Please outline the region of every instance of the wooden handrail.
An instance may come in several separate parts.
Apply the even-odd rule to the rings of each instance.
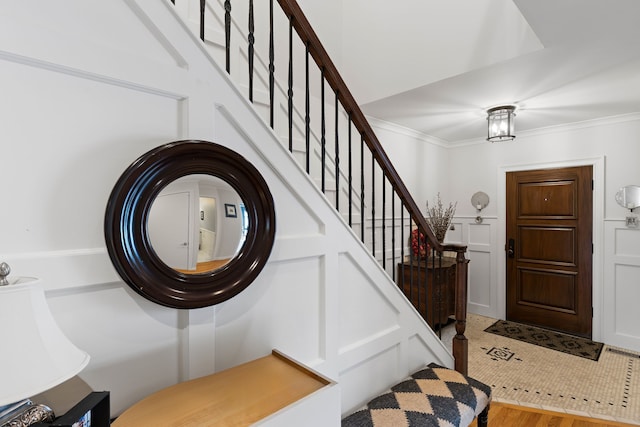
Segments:
[[[418,225],[428,237],[435,250],[439,252],[448,251],[466,251],[466,246],[452,244],[444,245],[437,240],[423,215],[390,161],[378,139],[365,116],[313,29],[295,0],[277,0],[286,15],[292,18],[293,26],[305,45],[308,43],[310,54],[320,69],[324,69],[325,79],[336,93],[337,92],[344,109],[351,116],[351,120],[363,137],[365,142],[392,185]]]
[[[427,223],[416,203],[391,163],[382,146],[361,109],[304,14],[295,0],[277,0],[282,9],[303,42],[308,48],[310,54],[318,66],[323,72],[326,80],[339,98],[343,107],[362,136],[369,149],[418,227],[426,236],[436,252],[453,251],[457,253],[456,281],[455,286],[455,299],[456,335],[453,340],[453,352],[455,360],[455,369],[463,374],[467,374],[468,351],[467,340],[464,334],[466,328],[467,280],[468,261],[464,257],[467,247],[463,245],[440,243]]]

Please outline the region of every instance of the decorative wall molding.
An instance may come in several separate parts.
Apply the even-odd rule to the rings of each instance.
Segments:
[[[640,322],[640,313],[637,309],[637,303],[640,299],[640,286],[638,282],[640,275],[640,230],[627,228],[624,220],[606,220],[605,225],[605,245],[604,252],[607,259],[604,272],[603,323],[603,330],[608,344],[640,352],[640,331],[637,326]]]

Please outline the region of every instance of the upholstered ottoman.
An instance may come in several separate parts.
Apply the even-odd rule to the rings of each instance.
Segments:
[[[458,426],[468,426],[478,415],[478,427],[487,426],[491,394],[490,387],[472,378],[463,375],[456,371],[433,364],[413,374],[407,379],[392,387],[391,390],[373,399],[363,408],[342,419],[342,427],[375,427]]]

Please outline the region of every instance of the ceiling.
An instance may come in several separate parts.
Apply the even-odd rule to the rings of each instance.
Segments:
[[[438,63],[437,74],[430,73],[430,67],[422,66],[412,67],[422,80],[402,79],[414,85],[391,94],[384,93],[377,99],[356,94],[356,99],[366,100],[361,106],[366,115],[412,129],[446,145],[483,141],[486,136],[486,109],[497,105],[517,104],[516,133],[537,129],[640,112],[640,0],[474,0],[493,12],[464,17],[464,5],[456,10],[461,19],[484,20],[481,30],[475,27],[464,34],[465,29],[472,26],[457,27],[455,38],[435,28],[432,33],[421,28],[426,41],[445,47],[451,42],[451,49],[444,50],[430,61]],[[510,49],[506,58],[495,55],[496,43],[478,44],[478,40],[496,40],[496,31],[502,40],[519,42],[523,49]],[[436,0],[420,0],[422,7],[428,4],[430,19],[452,20],[450,11],[441,11],[443,3]],[[531,34],[535,41],[522,44],[523,31]],[[407,69],[413,51],[405,64],[399,59],[395,65],[400,69]],[[419,25],[420,20],[414,20],[397,25]],[[500,14],[495,13],[496,5],[505,8]],[[461,39],[471,47],[466,49],[460,43]],[[505,25],[510,22],[522,22],[522,25]],[[484,62],[476,58],[492,58]]]

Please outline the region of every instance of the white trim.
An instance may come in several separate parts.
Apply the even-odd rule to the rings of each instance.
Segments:
[[[499,166],[497,172],[498,225],[497,234],[498,249],[501,243],[506,241],[506,172],[584,166],[593,166],[594,189],[593,194],[593,241],[594,249],[592,257],[592,304],[593,308],[592,331],[592,339],[596,341],[602,341],[603,325],[603,293],[604,289],[603,284],[604,254],[603,250],[604,240],[603,222],[604,224],[605,181],[604,177],[605,157],[563,161],[559,162],[541,163]],[[497,256],[496,291],[499,317],[504,319],[506,315],[506,261],[505,256]]]
[[[521,131],[516,130],[516,139],[507,143],[517,143],[519,138],[548,135],[600,126],[604,126],[627,122],[640,120],[640,112],[630,113],[593,119],[570,123],[544,127],[529,130]],[[442,140],[440,145],[451,148],[475,145],[488,143],[484,136],[458,141],[450,141]],[[433,137],[423,134],[422,140],[428,140]],[[421,132],[413,131],[419,133]]]
[[[640,120],[640,112],[631,113],[588,120],[539,128],[521,132],[521,136],[525,136],[529,137],[534,136],[539,136],[552,134],[556,134],[563,132],[571,131],[593,127],[611,125],[631,121]]]
[[[451,143],[447,141],[415,130],[398,124],[386,121],[370,116],[366,116],[366,118],[369,122],[371,126],[377,128],[410,137],[421,141],[441,147],[447,147],[451,146]]]

